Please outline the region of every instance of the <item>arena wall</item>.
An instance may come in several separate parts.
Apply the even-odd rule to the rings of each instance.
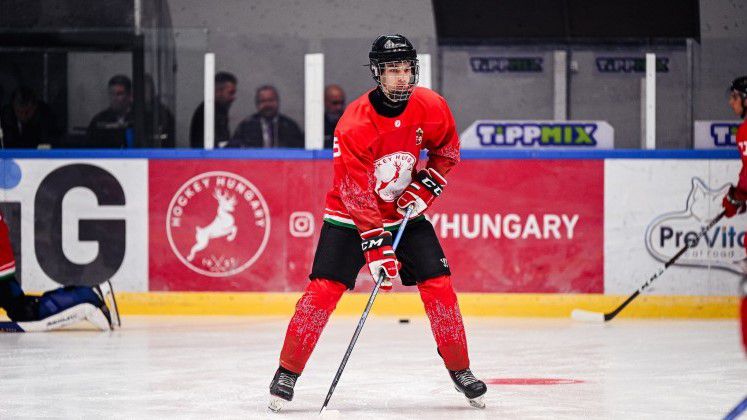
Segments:
[[[95,284],[110,278],[120,294],[124,313],[193,314],[276,314],[289,312],[306,282],[319,233],[324,197],[331,180],[330,152],[245,150],[241,151],[109,151],[32,151],[4,152],[1,202],[9,226],[21,229],[14,245],[21,268],[19,277],[26,289],[41,291],[68,284]],[[427,214],[444,246],[464,312],[473,315],[540,316],[567,316],[572,308],[610,309],[643,283],[720,211],[720,200],[740,165],[732,151],[603,151],[556,152],[552,153],[463,151],[463,163],[451,173],[447,192]],[[743,216],[721,221],[656,282],[625,314],[631,316],[696,317],[735,317],[737,286],[745,256]],[[374,309],[381,313],[421,313],[420,304],[413,290],[400,286],[379,298]],[[359,313],[371,288],[370,276],[363,269],[354,293],[341,306],[342,313]]]

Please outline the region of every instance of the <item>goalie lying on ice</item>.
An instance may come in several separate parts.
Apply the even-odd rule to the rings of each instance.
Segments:
[[[0,214],[0,308],[4,309],[11,322],[0,322],[0,332],[23,332],[50,331],[70,326],[82,321],[88,321],[101,330],[110,330],[120,325],[119,318],[110,282],[106,282],[100,286],[91,287],[81,286],[68,286],[49,291],[40,296],[30,296],[25,294],[15,277],[15,262],[9,238],[8,227]]]

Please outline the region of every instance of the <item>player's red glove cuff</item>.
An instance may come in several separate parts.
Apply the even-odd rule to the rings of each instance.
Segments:
[[[415,179],[405,190],[401,196],[397,199],[398,212],[404,215],[408,206],[414,206],[412,217],[422,214],[443,191],[443,188],[447,183],[446,179],[433,168],[427,168],[416,173]]]
[[[377,281],[379,274],[384,271],[386,278],[393,278],[397,277],[400,264],[396,257],[395,253],[392,246],[392,237],[391,233],[386,231],[382,228],[377,228],[361,233],[362,243],[362,249],[366,262],[375,281]],[[391,288],[391,282],[386,280],[381,285],[382,289],[386,289]]]
[[[747,207],[745,205],[745,201],[747,198],[747,192],[738,188],[731,186],[729,190],[722,200],[722,207],[724,208],[726,217],[732,217],[737,214],[744,212]]]

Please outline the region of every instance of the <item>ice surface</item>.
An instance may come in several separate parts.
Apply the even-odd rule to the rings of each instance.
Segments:
[[[409,324],[400,324],[397,318],[370,316],[328,408],[340,411],[340,418],[389,419],[633,419],[719,419],[747,395],[747,359],[740,346],[736,321],[683,321],[615,320],[604,326],[557,319],[466,318],[466,325],[473,371],[479,378],[507,384],[489,386],[485,410],[472,409],[455,390],[435,350],[433,338],[425,318],[413,318]],[[222,418],[261,418],[284,419],[316,417],[357,322],[357,317],[333,317],[297,385],[294,401],[278,414],[267,413],[268,388],[275,369],[288,317],[124,317],[122,330],[104,333],[91,330],[28,334],[0,334],[0,384],[3,394],[0,406],[0,418]],[[542,385],[550,379],[565,379],[557,385]]]

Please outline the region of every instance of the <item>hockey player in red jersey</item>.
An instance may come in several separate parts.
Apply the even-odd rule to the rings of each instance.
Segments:
[[[369,53],[370,69],[378,87],[367,92],[348,106],[336,127],[333,146],[334,179],[332,189],[327,193],[323,224],[308,284],[290,321],[280,356],[280,365],[270,385],[270,410],[279,411],[285,401],[292,401],[294,387],[328,320],[345,290],[353,290],[360,267],[367,265],[374,279],[383,271],[388,284],[382,283],[382,288],[391,287],[391,280],[400,278],[404,285],[417,287],[432,329],[438,351],[458,391],[464,394],[473,406],[482,408],[486,385],[471,373],[464,328],[447,261],[433,227],[423,214],[447,185],[446,175],[460,161],[459,142],[453,117],[445,100],[430,89],[417,87],[418,65],[416,51],[403,35],[383,35],[375,40]],[[408,206],[415,207],[395,255],[392,246],[392,238]],[[422,148],[429,150],[425,169],[416,170]]]
[[[730,87],[729,98],[729,104],[733,111],[743,120],[737,131],[736,142],[741,155],[742,165],[737,185],[731,187],[722,202],[726,217],[732,217],[737,214],[745,212],[747,197],[747,76],[737,78],[733,81]],[[741,284],[741,305],[740,309],[741,319],[742,339],[745,350],[747,353],[747,276],[743,276]]]
[[[11,247],[8,226],[0,213],[0,308],[4,309],[11,322],[0,322],[0,332],[37,332],[55,330],[75,324],[82,321],[89,321],[102,330],[108,330],[119,325],[119,319],[115,304],[111,295],[111,286],[107,283],[101,287],[69,286],[49,291],[40,296],[30,296],[25,294],[15,277],[15,258]],[[111,311],[107,303],[112,305]]]

